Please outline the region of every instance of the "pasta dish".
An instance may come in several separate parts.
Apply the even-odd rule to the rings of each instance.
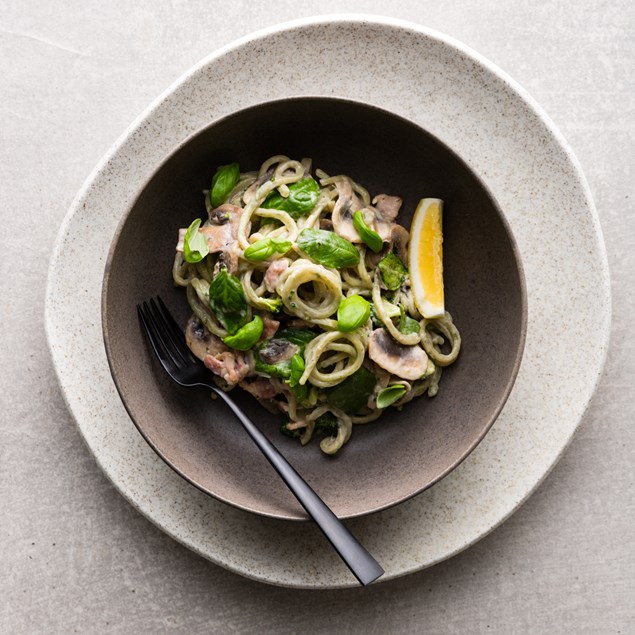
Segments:
[[[186,341],[194,354],[203,361],[223,390],[239,387],[253,395],[266,409],[283,414],[282,433],[298,438],[303,445],[316,436],[324,453],[335,454],[350,439],[353,426],[376,420],[388,406],[399,408],[424,392],[431,398],[438,392],[442,369],[457,360],[461,339],[449,313],[442,307],[431,315],[413,293],[408,264],[408,245],[411,234],[396,221],[402,202],[400,197],[381,193],[374,196],[346,175],[331,176],[317,168],[313,174],[311,159],[294,160],[280,155],[266,159],[258,171],[242,172],[236,163],[219,167],[205,196],[206,218],[180,230],[172,272],[175,284],[185,288],[192,315],[185,328]]]

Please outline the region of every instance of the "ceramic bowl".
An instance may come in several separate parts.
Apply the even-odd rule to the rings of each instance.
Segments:
[[[272,154],[313,158],[313,165],[331,174],[346,173],[374,194],[384,192],[403,196],[404,202],[398,221],[408,228],[418,200],[425,196],[444,199],[444,254],[446,305],[461,332],[463,345],[459,360],[445,371],[437,397],[415,399],[400,412],[391,408],[377,421],[355,427],[350,442],[334,457],[323,455],[315,441],[304,447],[279,433],[281,417],[268,413],[253,398],[236,388],[236,400],[341,518],[356,517],[395,505],[433,485],[466,458],[491,427],[509,395],[519,367],[525,339],[527,311],[522,267],[514,239],[497,203],[483,183],[456,153],[423,129],[405,119],[375,107],[342,99],[304,97],[259,104],[214,122],[177,147],[143,187],[122,220],[112,242],[104,278],[102,308],[104,338],[111,371],[123,403],[141,434],[166,463],[198,488],[224,502],[261,515],[285,519],[305,519],[304,512],[226,408],[203,391],[183,389],[172,383],[151,354],[138,324],[135,304],[159,294],[183,326],[190,313],[183,290],[172,285],[171,268],[178,229],[205,213],[202,190],[207,189],[216,166],[237,160],[243,170],[256,168]]]

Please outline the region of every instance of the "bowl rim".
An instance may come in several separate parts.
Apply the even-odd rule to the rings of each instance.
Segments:
[[[493,206],[509,240],[518,274],[521,312],[518,339],[512,367],[497,403],[481,432],[455,460],[430,481],[395,500],[376,505],[371,509],[353,513],[339,513],[338,517],[345,520],[362,517],[394,507],[429,489],[457,468],[477,447],[491,429],[505,405],[516,381],[524,353],[528,324],[528,299],[524,269],[519,248],[509,222],[495,196],[484,180],[457,151],[437,136],[406,116],[363,101],[335,95],[322,95],[308,93],[254,103],[246,107],[221,116],[196,129],[170,150],[138,187],[120,218],[110,243],[103,273],[100,306],[101,330],[108,366],[120,400],[138,432],[161,460],[183,479],[204,493],[227,505],[258,516],[280,520],[299,522],[311,521],[308,516],[269,512],[252,508],[212,492],[187,474],[164,455],[137,420],[124,397],[124,389],[115,371],[107,317],[107,302],[112,263],[118,242],[131,213],[138,201],[154,178],[174,157],[197,137],[210,129],[237,115],[269,105],[302,101],[329,101],[360,106],[402,121],[409,126],[414,127],[444,149],[452,158],[460,163],[478,183]]]

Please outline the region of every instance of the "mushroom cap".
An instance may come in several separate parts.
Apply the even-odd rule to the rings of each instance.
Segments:
[[[420,346],[405,346],[395,342],[384,328],[380,328],[373,331],[369,339],[368,350],[369,357],[378,365],[392,374],[404,379],[413,380],[421,378],[426,373],[428,362],[428,356]]]

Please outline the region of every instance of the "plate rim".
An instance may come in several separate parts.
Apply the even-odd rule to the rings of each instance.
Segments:
[[[67,392],[54,338],[54,269],[60,258],[65,235],[97,177],[130,137],[164,100],[203,68],[232,51],[250,43],[284,31],[335,22],[398,28],[419,36],[430,38],[458,51],[473,60],[511,88],[539,119],[564,153],[577,178],[576,185],[580,188],[588,209],[598,259],[599,275],[602,281],[600,309],[603,327],[597,367],[593,378],[585,387],[584,399],[580,399],[581,415],[551,463],[538,480],[496,523],[437,560],[420,565],[414,564],[395,574],[384,577],[381,581],[391,579],[420,570],[452,556],[470,546],[498,527],[531,496],[551,471],[569,445],[596,392],[609,349],[612,306],[608,261],[600,223],[588,183],[583,173],[579,162],[562,134],[539,104],[515,81],[496,65],[474,50],[452,37],[430,28],[405,20],[369,14],[346,13],[321,15],[289,21],[250,33],[227,44],[204,58],[184,73],[144,109],[125,130],[92,170],[72,202],[61,224],[51,257],[47,277],[45,303],[45,326],[47,341],[55,372],[64,400],[84,439],[100,467],[122,495],[152,522],[178,541],[219,565],[246,576],[260,581],[299,588],[342,588],[354,584],[342,583],[321,585],[280,583],[263,576],[252,574],[243,568],[213,558],[191,544],[184,538],[167,529],[137,504],[133,497],[114,481],[99,457],[88,443]]]

